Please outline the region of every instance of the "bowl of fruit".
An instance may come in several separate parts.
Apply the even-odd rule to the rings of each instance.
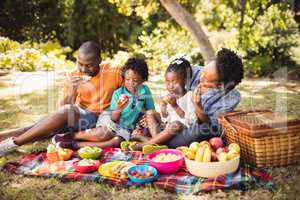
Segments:
[[[238,168],[240,160],[240,149],[239,144],[233,143],[228,146],[224,146],[222,139],[218,137],[214,137],[208,141],[203,141],[199,143],[194,141],[189,147],[178,147],[177,149],[183,152],[185,156],[185,162],[187,170],[193,175],[207,178],[211,178],[230,173],[235,172]]]
[[[128,169],[128,176],[129,178],[133,183],[142,184],[153,182],[158,176],[158,174],[157,170],[153,167],[146,165],[137,165]]]
[[[102,149],[98,147],[94,147],[86,146],[88,147],[83,147],[78,150],[78,153],[81,158],[86,159],[97,159],[100,155],[102,151]]]
[[[161,173],[174,173],[178,171],[182,166],[184,162],[184,155],[181,151],[174,149],[163,149],[154,152],[148,155],[148,157],[150,161],[150,165],[154,167]]]
[[[73,167],[75,170],[76,171],[82,173],[87,173],[92,172],[97,170],[100,164],[100,161],[99,160],[87,159],[82,159],[84,160],[76,161],[73,163]]]
[[[71,159],[71,158],[73,155],[73,150],[64,148],[58,148],[54,145],[53,144],[49,144],[47,148],[47,154],[46,152],[47,159],[49,162],[64,161]]]

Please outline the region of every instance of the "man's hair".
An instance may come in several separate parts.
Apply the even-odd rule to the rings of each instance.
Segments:
[[[84,42],[81,46],[80,45],[79,52],[85,55],[87,55],[91,56],[95,58],[100,58],[101,60],[101,49],[99,45],[95,42],[91,41],[86,41],[88,42]]]
[[[227,92],[235,88],[235,86],[239,84],[243,78],[244,76],[243,64],[241,59],[236,53],[231,50],[226,48],[222,48],[217,54],[216,60],[216,64],[218,72],[220,79],[224,84],[225,91]]]
[[[173,72],[182,75],[182,76],[187,82],[192,76],[192,69],[190,64],[189,61],[182,57],[181,58],[177,58],[172,61],[169,65],[166,71],[166,73],[169,72]]]
[[[125,63],[122,68],[122,73],[123,79],[127,70],[132,70],[140,75],[143,80],[146,81],[148,80],[148,66],[145,60],[140,58],[136,58],[132,57],[133,58],[129,58]]]

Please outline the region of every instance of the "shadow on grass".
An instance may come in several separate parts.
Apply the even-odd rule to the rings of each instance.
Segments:
[[[31,123],[37,120],[41,117],[57,109],[57,106],[56,106],[59,95],[58,88],[54,88],[50,90],[43,90],[45,91],[31,93],[18,96],[9,96],[0,100],[0,131],[6,129],[10,128],[14,128],[26,125]]]

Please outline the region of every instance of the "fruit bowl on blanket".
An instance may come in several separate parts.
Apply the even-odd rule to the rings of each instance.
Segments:
[[[158,174],[157,170],[153,167],[146,165],[137,165],[128,169],[128,176],[131,181],[135,183],[140,184],[150,183],[154,181],[158,176]]]
[[[87,146],[89,147],[84,147],[79,149],[78,152],[79,156],[84,159],[97,159],[100,155],[102,151],[102,149],[98,147],[91,147]]]
[[[159,150],[152,153],[148,155],[148,157],[150,160],[150,165],[154,167],[161,173],[174,173],[178,171],[182,166],[184,163],[184,155],[181,151],[174,149],[162,149],[164,150]]]
[[[100,161],[98,160],[86,159],[82,159],[84,160],[76,161],[73,163],[73,167],[75,170],[76,171],[82,173],[87,173],[92,172],[97,170],[100,164]]]
[[[240,156],[237,157],[231,160],[219,162],[198,162],[194,160],[191,160],[185,157],[185,162],[187,170],[193,175],[195,176],[208,178],[212,178],[234,172],[238,169],[240,158]]]

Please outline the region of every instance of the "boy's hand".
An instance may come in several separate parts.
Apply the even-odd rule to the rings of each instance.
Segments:
[[[146,115],[143,115],[139,122],[140,125],[144,128],[148,128],[147,120],[146,119]]]
[[[122,96],[121,94],[117,103],[117,109],[124,109],[127,104],[129,100],[128,96],[124,94],[122,94]]]

